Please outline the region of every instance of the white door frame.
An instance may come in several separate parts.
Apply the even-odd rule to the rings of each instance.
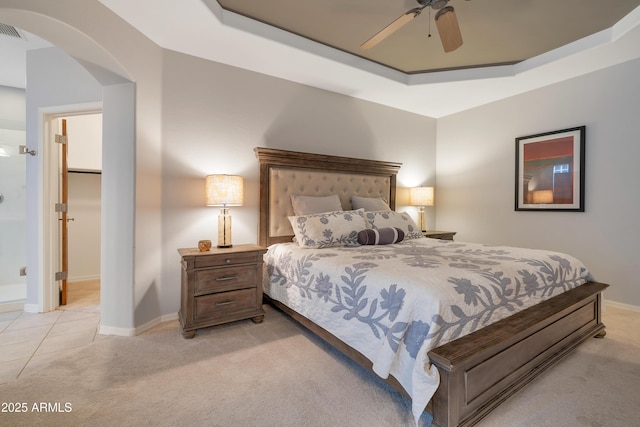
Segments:
[[[42,172],[42,192],[40,196],[42,212],[39,216],[40,222],[40,232],[38,249],[41,262],[38,287],[39,291],[39,312],[46,312],[54,310],[59,307],[59,282],[55,281],[55,276],[60,264],[60,247],[59,222],[58,215],[55,211],[55,204],[59,200],[58,196],[60,191],[60,150],[55,149],[55,135],[58,131],[58,118],[65,116],[102,113],[102,102],[87,103],[43,108],[39,109],[39,128],[41,133],[39,139],[39,149]]]

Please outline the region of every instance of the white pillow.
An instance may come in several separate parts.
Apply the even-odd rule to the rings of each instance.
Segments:
[[[410,216],[410,215],[405,212],[385,211],[378,211],[374,212],[365,212],[365,218],[367,222],[368,228],[379,229],[393,227],[399,228],[404,231],[405,236],[405,240],[420,238],[424,237],[421,231]]]
[[[334,194],[332,195],[319,197],[315,196],[291,195],[291,199],[293,210],[295,215],[305,215],[328,212],[342,211],[343,209],[338,195]]]
[[[337,246],[358,246],[358,232],[366,228],[366,223],[363,215],[365,211],[361,210],[328,212],[317,214],[288,217],[295,234],[295,240],[301,248],[323,248]]]
[[[352,196],[351,199],[353,209],[358,209],[362,208],[366,211],[387,211],[391,210],[391,209],[385,200],[381,198],[376,198],[356,196]]]

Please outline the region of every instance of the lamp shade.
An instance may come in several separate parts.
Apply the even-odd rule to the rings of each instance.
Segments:
[[[241,176],[233,175],[228,175],[217,174],[206,176],[206,206],[242,206],[243,202],[243,179]]]
[[[433,206],[434,202],[434,187],[416,187],[410,189],[410,205],[415,206]]]

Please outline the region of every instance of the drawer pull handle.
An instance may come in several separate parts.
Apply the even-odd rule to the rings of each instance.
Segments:
[[[235,300],[233,301],[224,302],[220,303],[216,303],[216,307],[225,306],[237,303],[239,301]]]
[[[237,276],[231,276],[221,277],[214,279],[217,281],[225,281],[237,279],[240,277],[236,275]]]
[[[225,263],[227,264],[230,264],[231,263],[231,259],[227,259],[229,258],[225,259]]]

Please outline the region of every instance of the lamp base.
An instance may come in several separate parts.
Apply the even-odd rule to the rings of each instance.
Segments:
[[[227,248],[232,247],[231,232],[231,217],[229,213],[229,209],[225,207],[220,209],[220,214],[218,217],[218,248]]]
[[[426,221],[425,216],[426,218],[425,212],[425,208],[422,206],[420,206],[419,209],[420,227],[422,232],[426,231]]]

